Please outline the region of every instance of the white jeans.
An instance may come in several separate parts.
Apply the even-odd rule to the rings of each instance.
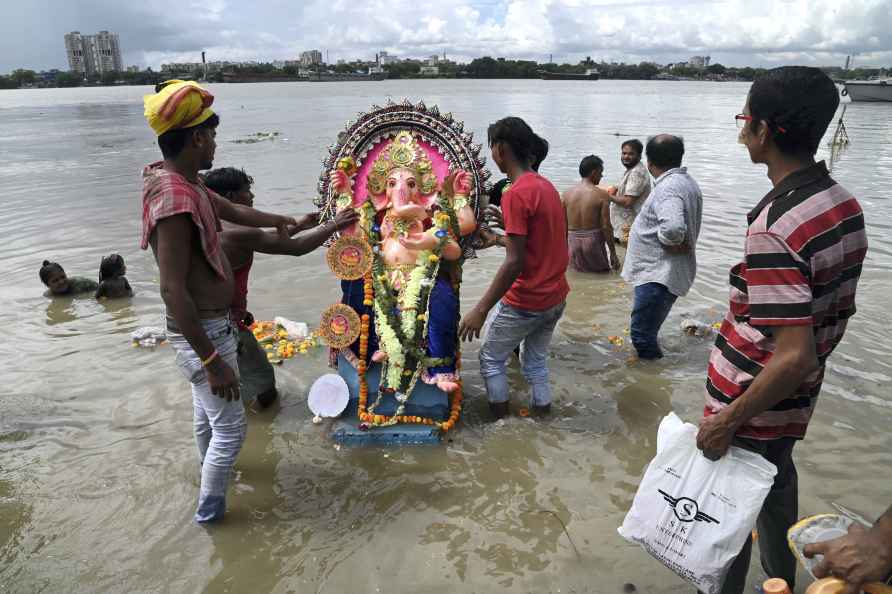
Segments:
[[[176,354],[176,364],[191,385],[193,401],[193,415],[194,431],[201,467],[201,483],[197,510],[194,517],[195,522],[210,522],[222,519],[225,511],[225,500],[226,490],[234,463],[245,439],[247,423],[244,406],[241,400],[226,401],[212,393],[201,360],[183,336],[169,330],[167,337]],[[238,335],[227,318],[202,320],[203,329],[225,363],[238,373],[237,361]]]

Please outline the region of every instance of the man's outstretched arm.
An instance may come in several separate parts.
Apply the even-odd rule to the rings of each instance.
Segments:
[[[248,228],[226,231],[227,240],[242,249],[268,254],[300,256],[313,251],[319,247],[336,231],[343,230],[357,221],[358,215],[354,209],[346,209],[338,213],[334,219],[292,237],[284,238],[276,234],[253,228]]]
[[[638,200],[640,196],[626,195],[618,196],[611,195],[610,198],[611,201],[621,206],[628,208],[632,207]]]
[[[527,236],[523,235],[505,235],[506,256],[489,287],[475,307],[465,315],[460,324],[459,331],[459,339],[467,341],[480,337],[480,333],[489,312],[502,298],[506,294],[523,270],[525,262]]]
[[[263,212],[247,206],[236,204],[211,194],[218,213],[221,219],[244,226],[266,228],[276,228],[282,237],[289,237],[289,226],[294,227],[299,225],[293,217]]]

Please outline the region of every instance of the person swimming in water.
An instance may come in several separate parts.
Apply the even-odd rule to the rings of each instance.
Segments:
[[[112,254],[103,258],[101,262],[99,276],[99,285],[94,296],[98,299],[105,298],[114,299],[128,297],[132,297],[133,292],[126,278],[126,265],[122,256],[118,254]]]
[[[47,296],[69,296],[96,291],[99,285],[91,279],[84,277],[68,277],[60,264],[44,260],[39,271],[39,277],[48,290],[45,294]]]

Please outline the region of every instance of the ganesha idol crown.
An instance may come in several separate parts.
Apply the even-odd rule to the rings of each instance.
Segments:
[[[384,194],[389,175],[394,171],[400,169],[407,169],[415,173],[417,177],[421,193],[426,195],[435,192],[437,185],[437,178],[434,172],[431,160],[424,149],[419,146],[411,132],[405,130],[397,133],[396,137],[388,144],[375,161],[368,176],[368,191],[374,195]]]
[[[439,186],[451,172],[461,170],[470,174],[470,191],[467,200],[477,214],[481,199],[491,187],[480,144],[473,142],[473,133],[450,113],[441,113],[436,105],[428,107],[422,100],[415,105],[406,99],[398,103],[388,100],[384,106],[373,105],[369,111],[357,114],[356,118],[347,122],[343,131],[338,134],[336,142],[329,146],[322,164],[315,203],[321,210],[320,222],[332,219],[347,199],[341,187],[345,175],[351,182],[353,207],[359,207],[370,195],[377,211],[382,207],[388,178],[398,167],[405,167],[415,178],[419,192],[428,200],[436,197]]]

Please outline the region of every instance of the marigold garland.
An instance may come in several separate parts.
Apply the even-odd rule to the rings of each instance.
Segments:
[[[461,412],[463,397],[461,379],[458,383],[459,387],[453,394],[450,415],[446,421],[439,422],[431,418],[409,415],[398,415],[394,417],[389,417],[385,415],[372,414],[367,411],[368,398],[367,363],[370,317],[367,313],[361,317],[358,371],[360,382],[358,409],[358,416],[360,421],[369,426],[384,426],[399,423],[410,423],[437,426],[442,432],[447,432],[453,428],[459,419]],[[370,302],[374,300],[374,292],[371,271],[364,276],[364,300]],[[456,352],[456,369],[460,372],[460,353]]]

